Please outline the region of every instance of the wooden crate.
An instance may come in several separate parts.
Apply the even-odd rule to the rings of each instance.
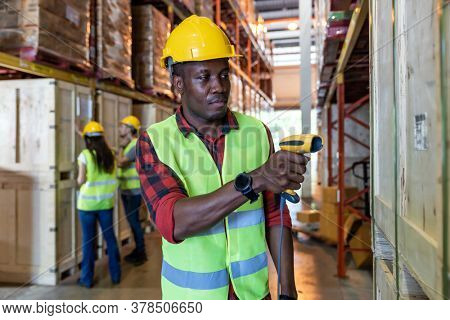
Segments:
[[[372,60],[373,64],[373,74],[372,79],[374,84],[372,88],[372,104],[374,116],[372,130],[375,138],[371,147],[373,148],[373,158],[371,162],[375,166],[373,171],[375,177],[373,185],[373,215],[374,219],[386,236],[390,243],[395,244],[395,193],[397,188],[394,175],[395,165],[394,159],[396,155],[395,144],[395,119],[394,114],[395,110],[394,91],[394,61],[393,40],[392,5],[392,1],[373,1],[373,29],[372,34],[373,56]]]
[[[118,131],[120,120],[127,116],[132,114],[132,100],[130,99],[106,92],[98,92],[97,98],[98,110],[98,118],[100,122],[104,126],[106,139],[111,148],[116,152],[119,150],[119,135]],[[121,195],[117,194],[114,210],[114,227],[119,243],[121,243],[127,240],[131,237],[131,231],[128,224],[120,196]],[[104,243],[102,246],[107,247]]]
[[[1,142],[5,152],[0,154],[0,219],[8,222],[1,225],[0,266],[0,282],[26,282],[51,285],[58,283],[62,273],[75,268],[79,260],[79,236],[75,206],[76,142],[76,127],[78,122],[82,123],[78,111],[93,103],[89,89],[53,79],[3,80],[0,86],[0,108],[2,113],[0,131],[3,137],[9,137]]]
[[[398,161],[399,185],[398,203],[399,207],[398,236],[398,250],[405,265],[429,297],[433,299],[441,299],[448,294],[443,292],[443,283],[448,281],[448,275],[442,272],[444,243],[443,243],[443,179],[449,179],[442,171],[442,146],[443,140],[441,90],[449,90],[441,88],[441,78],[440,59],[441,37],[439,31],[439,17],[438,12],[439,1],[415,1],[413,3],[402,1],[396,5],[396,11],[397,61],[395,70],[398,81],[396,96],[396,103],[398,110]],[[425,16],[427,23],[416,23]],[[450,131],[445,132],[447,141],[450,141]],[[406,32],[413,27],[415,32]]]
[[[372,44],[373,60],[372,89],[373,123],[374,202],[374,217],[377,224],[398,252],[400,297],[415,297],[419,290],[407,288],[404,283],[416,283],[430,299],[448,298],[448,256],[443,253],[448,249],[448,223],[448,211],[444,210],[450,196],[443,183],[448,181],[449,171],[445,172],[446,164],[442,162],[449,153],[450,131],[444,125],[448,119],[448,101],[442,99],[448,92],[448,51],[441,50],[442,46],[448,47],[449,41],[447,26],[449,22],[449,5],[439,8],[443,1],[410,1],[400,0],[394,2],[395,9],[389,1],[372,1],[373,31]],[[447,110],[447,119],[443,118],[443,110]]]
[[[375,277],[375,290],[377,300],[397,300],[397,296],[396,281],[394,277],[394,269],[392,261],[380,259],[374,259]]]
[[[141,120],[141,130],[145,130],[151,125],[158,122],[162,121],[166,119],[173,114],[173,111],[166,108],[161,107],[156,104],[133,104],[132,112],[134,116]]]

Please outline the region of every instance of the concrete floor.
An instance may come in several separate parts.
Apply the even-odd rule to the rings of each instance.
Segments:
[[[62,299],[66,300],[79,299],[128,299],[132,300],[147,299],[161,299],[160,284],[161,240],[158,234],[154,232],[146,237],[149,258],[148,262],[136,268],[123,262],[122,281],[119,285],[112,285],[109,278],[106,258],[99,261],[96,266],[95,286],[91,289],[81,288],[76,285],[77,275],[67,278],[59,285],[54,287],[33,285],[24,287],[19,287],[0,283],[0,299]],[[336,271],[335,248],[324,244],[301,234],[295,244],[295,277],[300,299],[372,299],[372,279],[370,271],[364,270],[357,270],[349,266],[347,279],[338,279],[335,275]],[[272,263],[269,267],[270,277],[270,286],[272,297],[276,297],[276,273]],[[130,252],[132,246],[128,246],[123,249],[123,254]]]

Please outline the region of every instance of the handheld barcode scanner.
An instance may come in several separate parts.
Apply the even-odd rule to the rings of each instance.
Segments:
[[[281,150],[298,153],[299,154],[314,153],[320,151],[323,147],[323,139],[319,135],[311,134],[301,134],[299,135],[293,135],[282,139],[279,144]],[[280,209],[280,236],[277,269],[278,273],[278,278],[277,295],[279,300],[288,299],[289,297],[281,294],[281,275],[280,277],[281,269],[282,246],[283,238],[283,213],[286,201],[293,203],[298,203],[300,199],[299,195],[292,190],[286,190],[281,194]]]
[[[319,135],[311,134],[302,134],[300,135],[293,135],[282,139],[279,144],[281,150],[283,150],[300,154],[313,153],[320,151],[323,147],[323,139]],[[286,200],[292,203],[297,203],[300,201],[300,197],[292,190],[285,190],[282,195]]]

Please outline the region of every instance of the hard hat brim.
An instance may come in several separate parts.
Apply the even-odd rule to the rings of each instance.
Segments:
[[[87,132],[82,136],[93,137],[103,136],[103,132]]]
[[[233,54],[229,54],[231,55],[215,57],[207,58],[200,58],[194,59],[196,58],[186,59],[181,59],[177,60],[170,56],[162,57],[160,61],[160,64],[162,68],[167,68],[166,62],[168,58],[172,58],[174,64],[178,63],[195,62],[209,61],[212,60],[222,59],[239,58],[243,57],[243,55]]]

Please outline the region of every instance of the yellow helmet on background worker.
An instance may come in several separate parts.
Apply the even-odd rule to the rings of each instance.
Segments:
[[[83,130],[83,137],[87,136],[90,137],[98,136],[102,136],[104,132],[104,130],[103,126],[99,123],[95,121],[89,121],[85,126]]]
[[[121,123],[129,126],[134,128],[138,132],[141,126],[140,120],[136,117],[131,115],[126,117],[121,120]]]
[[[171,33],[166,43],[161,60],[161,67],[167,67],[167,58],[172,58],[173,63],[210,60],[224,58],[240,57],[235,54],[235,49],[224,32],[208,18],[192,15],[180,23]]]

